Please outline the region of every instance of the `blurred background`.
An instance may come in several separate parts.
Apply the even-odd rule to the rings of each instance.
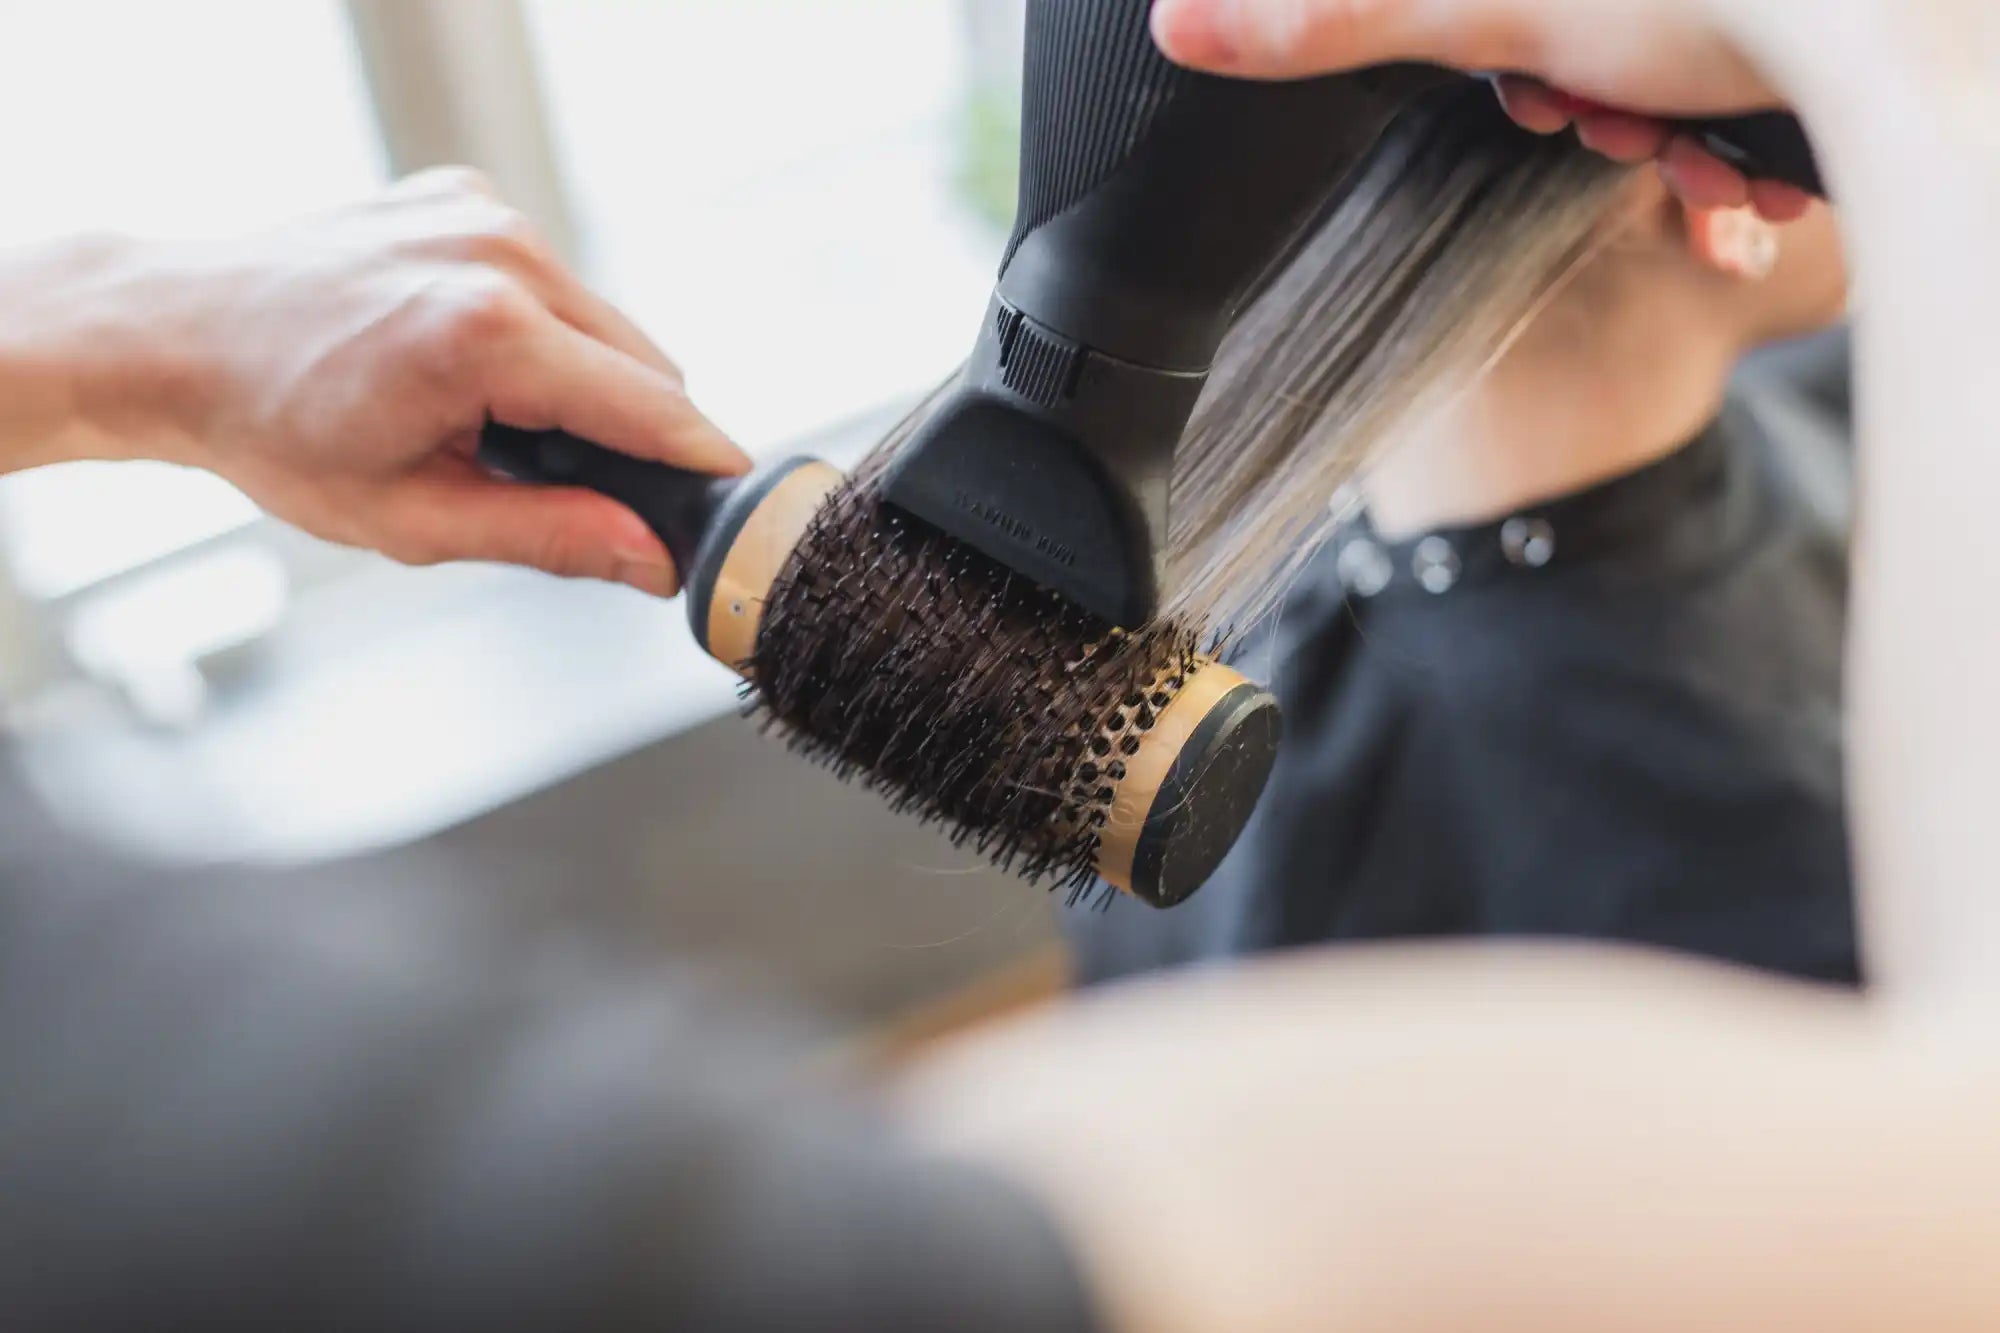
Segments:
[[[876,1022],[1018,965],[1037,970],[1051,936],[1048,901],[802,764],[743,719],[735,680],[692,647],[677,604],[485,566],[413,571],[315,542],[267,520],[222,482],[166,467],[66,466],[0,479],[0,704],[33,786],[59,818],[151,861],[348,864],[365,876],[400,858],[494,879],[494,895],[585,904],[619,929],[768,979],[834,1017]],[[0,246],[76,230],[223,238],[363,194],[395,175],[445,161],[481,166],[605,292],[680,359],[700,403],[754,453],[854,457],[970,346],[1011,216],[1021,0],[28,0],[0,0],[0,119],[33,131],[0,137]]]

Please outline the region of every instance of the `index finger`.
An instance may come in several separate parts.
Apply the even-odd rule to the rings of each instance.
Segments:
[[[490,415],[504,424],[527,430],[557,429],[630,456],[719,475],[736,475],[749,470],[750,458],[693,404],[679,380],[549,315],[489,366],[486,393]]]
[[[1766,4],[1740,0],[1726,6],[1693,0],[1156,0],[1152,14],[1156,42],[1169,57],[1189,66],[1236,77],[1287,79],[1401,62],[1429,63],[1470,71],[1502,71],[1535,76],[1604,104],[1659,116],[1732,114],[1777,105],[1782,100],[1738,43],[1736,28],[1752,29]]]

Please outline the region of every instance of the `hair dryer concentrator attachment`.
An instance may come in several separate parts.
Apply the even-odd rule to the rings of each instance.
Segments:
[[[734,670],[749,671],[767,603],[813,521],[843,480],[837,469],[811,458],[792,458],[738,478],[720,479],[625,456],[559,432],[526,432],[495,424],[483,432],[480,457],[489,467],[525,482],[586,486],[618,500],[641,515],[665,543],[681,571],[693,634],[706,652]],[[1110,700],[1121,758],[1098,839],[1095,868],[1104,881],[1154,906],[1174,906],[1198,890],[1236,841],[1269,780],[1281,729],[1275,698],[1225,665],[1203,659],[1141,733]],[[881,634],[881,625],[836,626],[841,633]]]

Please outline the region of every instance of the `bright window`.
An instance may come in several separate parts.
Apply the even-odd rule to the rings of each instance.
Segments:
[[[383,175],[377,137],[340,0],[65,0],[0,7],[0,179],[6,182],[0,246],[82,231],[111,231],[153,236],[227,236],[364,193]],[[211,477],[160,467],[117,468],[80,466],[0,479],[0,536],[14,579],[31,598],[59,596],[250,520],[255,512],[244,498]]]
[[[698,399],[752,450],[814,447],[845,459],[878,435],[889,410],[944,377],[970,347],[990,289],[1011,203],[1021,0],[48,0],[0,0],[0,170],[9,186],[0,244],[83,229],[225,236],[363,194],[385,176],[385,133],[398,161],[471,160],[504,181],[533,215],[574,221],[586,273],[682,362]],[[415,837],[738,704],[736,680],[694,648],[675,608],[617,590],[488,569],[401,570],[255,523],[247,500],[213,479],[168,468],[71,466],[0,480],[0,573],[28,596],[10,601],[0,581],[0,678],[35,705],[11,718],[47,785],[78,818],[165,855],[319,857]]]
[[[694,395],[752,450],[780,449],[804,433],[921,390],[944,377],[970,347],[993,278],[1004,230],[978,180],[982,142],[976,98],[987,30],[1019,0],[529,0],[546,93],[593,273],[686,368]]]

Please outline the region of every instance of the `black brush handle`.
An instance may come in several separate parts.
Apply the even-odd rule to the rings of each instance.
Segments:
[[[478,455],[484,465],[522,482],[583,487],[613,498],[636,512],[665,544],[683,581],[692,578],[700,545],[716,514],[740,484],[741,478],[720,478],[618,453],[561,431],[528,431],[490,422],[482,432]]]
[[[1824,199],[1829,193],[1817,158],[1805,129],[1796,117],[1780,111],[1730,118],[1677,121],[1678,129],[1698,139],[1708,150],[1756,181],[1772,181],[1790,185]]]

